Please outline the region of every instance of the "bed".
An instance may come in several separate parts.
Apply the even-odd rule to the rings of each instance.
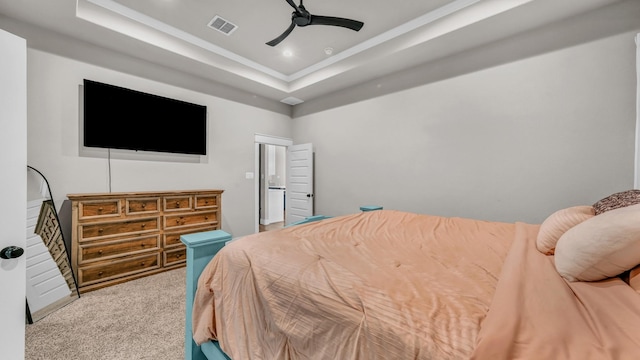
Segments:
[[[640,204],[626,204],[595,215],[595,206],[577,206],[557,211],[541,224],[507,223],[419,214],[390,210],[367,211],[331,218],[319,217],[285,229],[255,234],[231,241],[231,235],[221,230],[182,236],[187,248],[187,285],[186,358],[215,360],[284,359],[636,359],[640,357],[640,296],[633,285],[640,279],[634,266],[640,263]]]

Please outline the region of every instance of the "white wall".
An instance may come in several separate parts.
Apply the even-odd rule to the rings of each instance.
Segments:
[[[590,204],[611,193],[633,187],[635,116],[635,31],[548,53],[334,109],[295,118],[293,136],[296,143],[313,142],[316,154],[315,196],[316,213],[336,215],[352,212],[362,204],[381,205],[387,208],[451,216],[460,216],[499,221],[524,221],[537,224],[558,208],[581,204]]]
[[[160,161],[111,159],[111,188],[113,192],[130,191],[200,189],[223,189],[223,229],[237,236],[254,233],[254,181],[245,179],[245,173],[254,170],[254,134],[258,133],[291,138],[291,120],[289,116],[226,100],[77,61],[29,48],[27,57],[28,67],[28,163],[42,172],[50,181],[55,203],[59,206],[69,193],[109,192],[108,161],[104,158],[79,156],[79,112],[80,86],[85,78],[208,106],[209,130],[208,156],[202,163],[188,163]]]
[[[107,159],[79,157],[79,86],[85,77],[209,106],[211,155],[202,164],[112,159],[112,191],[125,191],[224,188],[223,228],[237,236],[254,232],[255,207],[253,181],[245,179],[245,173],[254,169],[254,133],[293,138],[295,143],[313,142],[316,150],[316,212],[335,215],[354,212],[361,204],[377,204],[403,210],[506,221],[540,222],[552,211],[568,205],[591,203],[604,196],[633,186],[635,111],[635,46],[633,39],[636,31],[544,54],[349,105],[291,119],[288,116],[32,49],[28,53],[28,162],[48,176],[58,206],[68,193],[108,192]]]

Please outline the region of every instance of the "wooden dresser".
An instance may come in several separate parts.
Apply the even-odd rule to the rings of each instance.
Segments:
[[[180,241],[181,235],[190,233],[220,229],[222,219],[221,208],[222,190],[191,190],[189,191],[118,193],[72,194],[67,195],[72,204],[72,267],[81,293],[180,267],[185,265],[185,247]]]

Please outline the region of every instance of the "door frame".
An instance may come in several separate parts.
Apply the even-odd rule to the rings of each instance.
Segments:
[[[260,200],[259,196],[260,192],[260,157],[259,153],[261,144],[281,146],[287,147],[293,145],[293,139],[275,136],[255,133],[254,138],[254,199],[255,203],[254,208],[254,233],[259,233],[259,218]]]

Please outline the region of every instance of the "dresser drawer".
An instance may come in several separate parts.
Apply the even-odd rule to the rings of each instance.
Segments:
[[[114,260],[107,262],[100,262],[99,264],[88,266],[83,266],[79,268],[78,276],[79,283],[85,286],[97,282],[109,280],[120,277],[156,269],[161,267],[160,258],[160,252],[154,252],[149,254],[120,260]]]
[[[186,264],[186,249],[180,240],[181,234],[209,231],[221,228],[222,218],[222,190],[207,189],[195,190],[188,190],[172,191],[114,192],[103,193],[71,194],[67,195],[72,202],[71,245],[71,269],[78,284],[80,293],[91,291],[145,276],[180,267]]]
[[[196,195],[195,198],[195,207],[196,209],[200,209],[213,208],[218,206],[219,200],[219,196],[215,195]]]
[[[181,248],[177,248],[169,250],[165,250],[163,256],[163,265],[164,267],[186,262],[186,247],[184,246]]]
[[[164,233],[163,238],[162,247],[164,248],[176,246],[183,245],[180,240],[180,236],[183,235],[199,232],[209,231],[218,229],[218,225],[211,225],[209,226],[200,228],[185,230],[178,232]]]
[[[127,235],[125,234],[141,233],[139,234],[156,231],[159,231],[159,218],[155,217],[153,218],[148,218],[115,222],[109,222],[87,225],[80,225],[79,234],[80,232],[80,242],[105,237]]]
[[[155,213],[159,212],[160,208],[160,198],[135,198],[131,199],[126,199],[126,207],[125,207],[127,215],[146,214]]]
[[[203,211],[201,212],[196,212],[187,214],[183,214],[169,215],[164,217],[164,227],[168,229],[199,225],[212,225],[217,224],[218,220],[216,211]]]
[[[140,237],[121,239],[115,241],[97,242],[87,242],[80,246],[79,259],[80,264],[93,261],[103,260],[119,256],[127,255],[131,255],[152,250],[159,250],[160,246],[160,235],[152,235],[145,237]]]
[[[188,195],[183,196],[178,196],[164,197],[164,202],[163,207],[164,211],[173,211],[188,210],[193,208],[192,203],[192,196]]]
[[[121,214],[121,203],[119,199],[114,199],[110,200],[106,200],[84,201],[78,202],[79,219],[93,219],[113,217],[119,217]]]

